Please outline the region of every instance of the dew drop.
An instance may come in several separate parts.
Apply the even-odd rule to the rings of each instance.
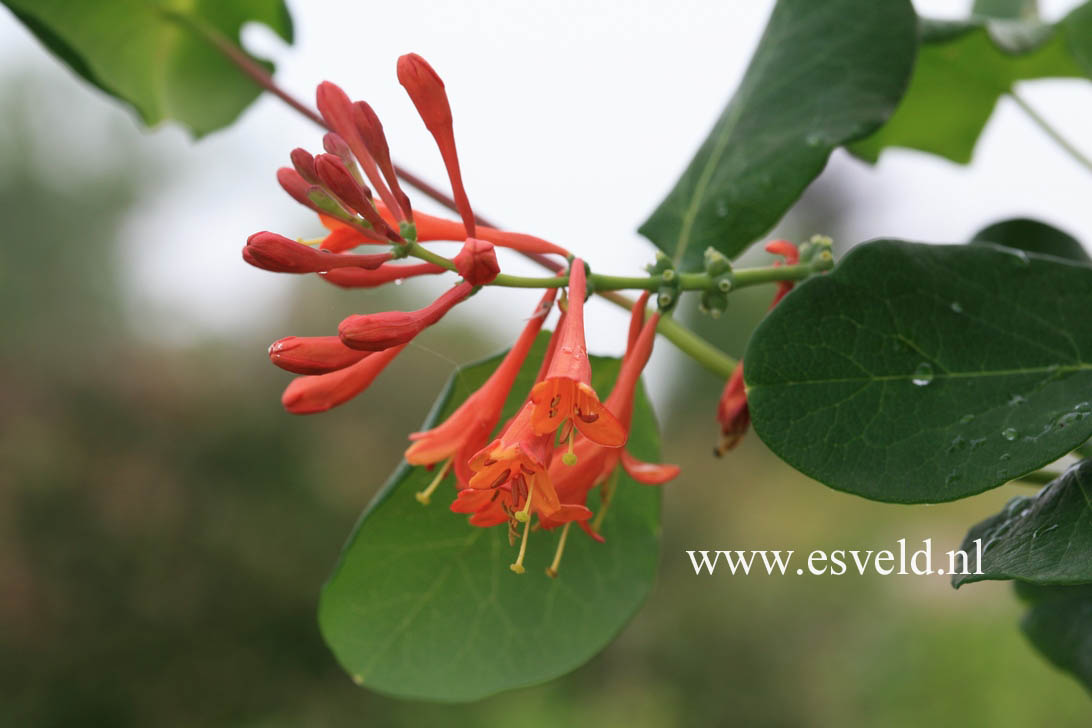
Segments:
[[[397,286],[401,286],[403,283],[403,279],[394,279],[394,284]]]
[[[958,302],[953,302],[950,304],[950,308],[954,313],[959,314],[963,313],[963,309],[962,305]]]
[[[933,369],[930,364],[923,362],[914,371],[912,379],[913,384],[920,387],[928,385],[933,381],[934,375]]]
[[[949,453],[960,451],[966,449],[969,443],[961,436],[956,436],[951,442],[948,449]]]
[[[1008,441],[1015,441],[1019,435],[1018,431],[1015,429],[1010,427],[1004,429],[1001,434],[1004,439]]]
[[[1008,402],[1008,406],[1017,406],[1026,402],[1026,399],[1022,396],[1018,394],[1012,394]]]
[[[960,423],[965,425],[970,423],[976,417],[972,414],[966,414],[960,419]]]
[[[1054,424],[1054,428],[1058,430],[1063,429],[1084,419],[1085,415],[1079,412],[1071,412],[1061,416]]]
[[[986,438],[977,438],[970,440],[970,449],[975,450],[982,446],[986,442]]]
[[[1011,459],[1011,454],[1007,452],[1000,454],[999,460],[1003,462],[1007,461]]]

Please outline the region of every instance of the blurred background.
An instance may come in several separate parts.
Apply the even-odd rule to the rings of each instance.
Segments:
[[[763,726],[1088,725],[1089,701],[1081,686],[1043,662],[1016,630],[1022,610],[1006,584],[975,584],[955,593],[941,577],[694,577],[684,549],[889,549],[899,537],[954,549],[970,524],[995,511],[1018,490],[1010,486],[954,504],[912,507],[878,504],[829,490],[781,465],[753,435],[723,461],[712,458],[720,382],[660,342],[647,378],[663,425],[665,459],[683,465],[684,475],[665,490],[663,567],[651,600],[615,643],[587,666],[550,684],[459,707],[396,701],[359,689],[341,672],[321,641],[314,616],[318,591],[357,515],[389,472],[454,366],[504,348],[522,322],[495,312],[530,306],[534,292],[491,292],[470,301],[417,341],[366,395],[326,415],[301,418],[282,413],[278,395],[290,377],[267,363],[266,346],[280,336],[327,334],[348,313],[422,304],[444,284],[427,280],[380,292],[342,292],[318,280],[263,273],[243,264],[238,254],[247,234],[263,228],[305,238],[320,233],[312,217],[283,195],[272,176],[293,146],[320,147],[320,132],[271,98],[258,101],[234,127],[196,143],[175,127],[141,131],[131,114],[83,83],[43,51],[5,9],[0,14],[0,312],[0,726],[628,725],[632,728],[719,723]],[[247,47],[277,60],[282,83],[304,98],[325,77],[373,103],[384,120],[397,160],[440,182],[440,161],[393,76],[396,55],[413,50],[427,56],[447,79],[470,198],[483,214],[585,252],[595,270],[635,273],[654,253],[633,231],[669,188],[736,85],[769,13],[771,2],[589,4],[566,0],[537,8],[477,0],[459,5],[413,2],[343,8],[332,2],[291,2],[298,43],[286,48],[261,28],[247,29]],[[956,242],[1003,216],[1032,215],[1092,241],[1091,179],[1009,104],[1002,101],[967,169],[914,152],[890,152],[872,169],[840,152],[776,233],[798,240],[821,231],[846,246],[879,235]],[[1026,83],[1025,95],[1088,152],[1092,94],[1087,81]],[[700,323],[701,331],[738,356],[772,291],[751,289],[734,294],[728,317]],[[589,306],[589,345],[597,354],[621,351],[625,321],[617,309]],[[917,2],[922,12],[959,17],[970,3]],[[1074,2],[1042,2],[1047,18],[1061,15]]]

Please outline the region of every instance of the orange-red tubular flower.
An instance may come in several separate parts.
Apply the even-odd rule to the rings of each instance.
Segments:
[[[348,267],[375,269],[392,259],[391,253],[369,255],[335,254],[315,249],[272,232],[263,231],[251,235],[242,251],[244,260],[254,266],[274,272],[297,273],[310,273]]]
[[[407,265],[385,264],[374,270],[367,270],[356,268],[347,268],[331,270],[320,274],[323,279],[338,286],[345,288],[368,288],[377,287],[385,284],[423,275],[432,275],[445,273],[448,269],[432,263],[420,263]]]
[[[358,101],[353,104],[353,121],[367,149],[372,156],[401,207],[409,222],[413,222],[413,215],[409,198],[402,189],[391,159],[389,148],[381,122],[370,105],[363,101]]]
[[[715,455],[721,456],[738,445],[749,428],[750,418],[743,377],[743,363],[739,361],[728,380],[718,403],[717,418],[721,426],[721,437],[714,451]],[[790,242],[783,240],[775,240],[765,246],[766,251],[783,257],[786,264],[796,264],[799,260],[798,248]],[[769,308],[772,309],[794,286],[794,281],[779,281],[777,290]]]
[[[467,490],[497,491],[505,487],[509,495],[504,502],[512,509],[512,515],[516,520],[528,522],[532,511],[540,517],[559,517],[561,505],[547,472],[552,453],[552,433],[544,435],[536,434],[532,425],[534,405],[528,400],[497,439],[474,455],[469,464],[473,474],[469,481]]]
[[[444,84],[433,68],[419,55],[412,53],[399,57],[397,64],[397,76],[413,102],[426,126],[434,138],[439,149],[449,177],[457,210],[464,221],[465,233],[460,237],[477,237],[474,216],[463,184],[454,137],[452,116]]]
[[[591,385],[591,368],[586,349],[583,316],[583,307],[586,290],[586,280],[583,260],[575,258],[570,269],[568,309],[564,321],[559,323],[557,334],[558,339],[544,380],[535,385],[530,395],[534,408],[533,427],[536,434],[552,433],[566,422],[572,423],[566,430],[572,452],[572,426],[590,440],[607,447],[621,447],[626,441],[625,429],[608,407],[603,406]]]
[[[476,286],[486,285],[496,279],[500,272],[499,264],[492,244],[483,240],[472,238],[467,238],[462,249],[453,260],[457,272],[468,282]]]
[[[288,336],[275,342],[269,347],[269,355],[272,362],[279,367],[293,373],[309,375],[323,374],[345,368],[368,356],[370,352],[356,350],[346,347],[337,336],[309,337]]]
[[[359,162],[365,174],[382,201],[395,215],[398,220],[405,220],[406,216],[399,203],[382,179],[378,170],[376,162],[370,153],[356,125],[354,107],[349,98],[341,88],[331,82],[325,81],[318,86],[316,93],[316,102],[320,113],[330,128],[343,139]]]
[[[552,306],[557,289],[549,289],[543,296],[518,339],[488,380],[441,424],[427,431],[412,433],[408,438],[414,443],[406,450],[405,459],[412,465],[433,465],[454,458],[457,480],[464,488],[471,476],[469,465],[470,458],[488,443],[488,438],[500,420],[502,409],[517,376]]]
[[[351,399],[366,389],[383,370],[403,349],[404,345],[380,352],[370,353],[353,365],[326,374],[298,377],[291,382],[282,395],[282,404],[286,410],[294,414],[311,414],[326,411]]]
[[[604,483],[619,465],[636,481],[648,485],[660,485],[676,477],[680,471],[679,466],[645,463],[635,458],[621,448],[604,447],[590,440],[583,439],[574,446],[578,461],[572,466],[561,465],[555,457],[548,472],[561,503],[584,505],[591,489]],[[644,318],[645,303],[648,297],[647,291],[641,297],[633,309],[630,330],[632,335],[615,384],[605,405],[618,416],[618,420],[628,433],[631,424],[637,383],[652,351],[659,314],[655,314],[645,323]],[[547,519],[542,521],[543,528],[549,529],[561,525],[561,521]],[[581,523],[582,527],[598,540],[598,535]]]
[[[463,282],[445,292],[430,305],[417,311],[407,312],[393,311],[374,314],[354,315],[343,320],[339,326],[339,335],[344,343],[351,348],[363,350],[380,351],[409,342],[423,330],[440,320],[449,310],[468,296],[474,288],[471,284]]]

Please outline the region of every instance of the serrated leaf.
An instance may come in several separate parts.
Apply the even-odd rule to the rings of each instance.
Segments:
[[[455,494],[449,478],[427,508],[413,498],[433,477],[428,471],[403,465],[394,473],[361,518],[323,592],[319,609],[319,627],[338,660],[360,685],[395,696],[443,701],[472,701],[500,691],[545,681],[577,668],[607,645],[646,599],[656,572],[659,548],[659,489],[637,484],[623,474],[602,528],[607,542],[599,545],[575,528],[570,535],[558,579],[551,579],[543,573],[553,556],[560,531],[531,533],[525,575],[513,575],[507,566],[516,558],[503,526],[487,529],[469,526],[465,517],[447,510]],[[499,361],[499,357],[457,371],[424,426],[439,422],[484,381]],[[660,444],[652,408],[640,390],[627,450],[644,459],[656,461]],[[544,351],[545,337],[540,338],[510,396],[505,417],[516,410],[535,376]],[[618,360],[593,357],[594,387],[605,396],[618,370]]]
[[[1039,586],[1017,582],[1015,586],[1018,595],[1030,604],[1030,609],[1021,622],[1022,630],[1035,647],[1055,666],[1075,676],[1088,690],[1092,691],[1092,584],[1077,586]]]
[[[1092,267],[990,245],[931,245],[880,239],[857,247],[828,275],[806,281],[782,301],[756,330],[744,357],[749,406],[756,432],[775,453],[802,472],[834,488],[882,501],[911,503],[950,501],[992,488],[1059,458],[1092,435],[1092,417],[1072,422],[1071,413],[1092,394],[1092,328],[1086,324],[1092,305]]]
[[[1033,18],[1025,20],[976,18],[964,23],[923,23],[922,40],[909,89],[890,120],[871,136],[849,145],[850,152],[870,162],[875,162],[883,150],[889,147],[905,147],[937,154],[958,163],[970,163],[977,141],[1001,96],[1009,92],[1016,82],[1031,79],[1088,76],[1092,71],[1092,20],[1089,16],[1092,5],[1084,5],[1052,28]],[[1090,57],[1082,60],[1084,52]]]
[[[43,44],[89,82],[133,106],[145,124],[154,125],[166,119],[175,119],[200,136],[231,123],[259,94],[261,89],[214,48],[198,28],[208,29],[237,44],[241,27],[248,22],[262,22],[287,41],[292,41],[292,21],[282,0],[194,0],[182,4],[165,0],[111,0],[107,2],[73,2],[69,0],[0,0],[36,35]]]
[[[1030,218],[1014,218],[994,223],[984,228],[973,236],[971,243],[992,243],[1033,253],[1053,256],[1081,263],[1091,263],[1092,259],[1078,240],[1069,234],[1048,224]]]
[[[639,230],[685,269],[697,269],[708,245],[733,258],[769,230],[823,169],[833,148],[869,133],[889,117],[907,85],[916,43],[916,17],[908,0],[862,3],[855,0],[779,0],[739,88],[672,191]]]
[[[1015,579],[1041,584],[1075,584],[1092,582],[1092,461],[1085,461],[1072,467],[1032,497],[1019,496],[1011,500],[1000,513],[979,523],[970,530],[961,548],[970,555],[969,574],[954,574],[952,580],[953,586],[984,580]],[[1092,402],[1086,402],[1070,416],[1074,421],[1092,417]],[[981,540],[981,563],[977,558],[976,540]]]

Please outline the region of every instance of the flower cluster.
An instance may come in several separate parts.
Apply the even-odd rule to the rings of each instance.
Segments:
[[[268,231],[250,236],[242,254],[247,263],[274,272],[318,274],[329,282],[345,288],[372,287],[417,276],[456,272],[461,280],[421,310],[358,314],[342,319],[335,336],[280,338],[268,351],[273,364],[299,375],[285,390],[281,402],[291,413],[306,414],[328,410],[362,393],[417,335],[500,274],[495,245],[533,254],[563,256],[567,263],[566,286],[546,288],[517,340],[488,380],[443,422],[428,431],[411,434],[405,460],[435,472],[431,485],[416,496],[425,505],[451,472],[457,491],[450,510],[468,515],[472,526],[489,527],[507,524],[511,544],[521,543],[511,570],[521,574],[533,521],[540,530],[563,529],[549,574],[555,577],[571,523],[575,522],[596,541],[619,467],[640,483],[658,485],[678,475],[678,467],[640,462],[625,452],[638,379],[651,354],[659,313],[646,316],[647,292],[632,310],[629,340],[616,383],[605,403],[594,390],[584,331],[584,302],[588,293],[586,265],[563,248],[533,236],[478,225],[464,189],[453,132],[452,117],[443,82],[425,60],[412,53],[399,59],[398,76],[439,148],[460,220],[447,220],[415,212],[398,179],[380,120],[367,102],[352,102],[340,88],[326,81],[317,88],[317,107],[330,131],[323,139],[324,153],[313,155],[300,148],[290,154],[292,166],[278,170],[278,182],[295,200],[316,212],[328,235],[312,242],[293,240]],[[556,306],[561,312],[538,375],[517,413],[500,427],[504,407],[542,325]],[[425,249],[421,242],[464,241],[460,253],[450,260]],[[588,508],[589,493],[601,487],[598,514]],[[426,261],[417,265],[397,262],[411,254]],[[355,253],[361,246],[381,246],[382,252]]]

